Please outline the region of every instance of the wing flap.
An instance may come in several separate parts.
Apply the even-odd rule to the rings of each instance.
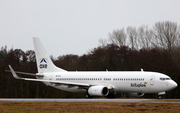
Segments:
[[[91,85],[87,84],[79,83],[72,82],[68,82],[58,81],[48,80],[38,79],[34,79],[24,78],[24,80],[35,81],[45,82],[49,82],[55,84],[67,85],[80,86],[87,86],[87,87]]]

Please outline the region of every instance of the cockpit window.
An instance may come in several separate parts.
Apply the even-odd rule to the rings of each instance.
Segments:
[[[171,80],[171,78],[161,78],[159,79],[164,81],[165,80]]]

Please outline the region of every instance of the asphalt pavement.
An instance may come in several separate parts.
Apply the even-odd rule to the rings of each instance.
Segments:
[[[131,102],[129,103],[134,102],[145,102],[157,100],[159,99],[55,99],[57,98],[53,99],[42,99],[26,98],[0,98],[0,101],[4,101],[17,102]],[[162,102],[165,103],[180,103],[180,102]],[[155,103],[162,103],[160,102],[152,102]],[[173,100],[171,99],[164,99],[167,100]],[[175,100],[180,100],[178,99],[172,99]]]

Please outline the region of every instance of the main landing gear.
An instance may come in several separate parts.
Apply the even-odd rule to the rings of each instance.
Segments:
[[[94,97],[89,95],[90,94],[86,94],[85,97],[87,99],[92,99]]]
[[[107,99],[114,99],[115,97],[116,96],[112,93],[111,93],[107,95]]]
[[[115,95],[113,94],[109,94],[105,97],[107,97],[107,99],[114,99],[115,97]],[[86,94],[85,97],[87,99],[92,99],[94,97],[89,95],[90,94]]]

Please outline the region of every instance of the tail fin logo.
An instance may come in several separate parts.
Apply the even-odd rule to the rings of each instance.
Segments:
[[[38,60],[40,60],[40,63],[45,62],[46,64],[48,59],[46,58],[42,58]]]
[[[40,63],[39,67],[42,69],[43,68],[47,68],[48,64],[47,66],[47,60],[49,59],[45,58],[41,58],[40,60],[39,58]],[[44,65],[44,63],[45,63],[45,64]]]

